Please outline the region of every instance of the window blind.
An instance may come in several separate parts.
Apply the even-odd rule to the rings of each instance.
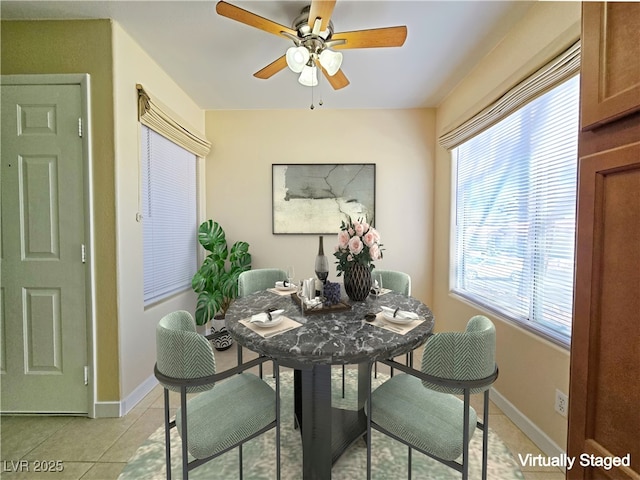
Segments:
[[[457,127],[448,131],[439,138],[440,146],[450,150],[485,130],[551,88],[578,73],[580,68],[580,41],[577,41],[561,54],[539,69],[535,73],[524,80],[480,112]]]
[[[574,76],[513,113],[493,126],[463,143],[454,150],[455,170],[455,270],[453,291],[473,301],[511,318],[553,340],[565,344],[570,343],[573,293],[573,276],[577,167],[577,150],[579,91],[579,76]]]
[[[191,287],[191,279],[197,268],[197,213],[196,190],[196,156],[146,126],[142,126],[141,158],[142,162],[142,195],[144,278],[144,301],[145,305]]]

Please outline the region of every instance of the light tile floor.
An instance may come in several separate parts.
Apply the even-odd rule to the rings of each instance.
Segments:
[[[16,416],[2,416],[0,420],[0,478],[8,480],[14,479],[27,480],[83,479],[113,480],[117,478],[129,459],[143,442],[163,423],[163,403],[161,387],[157,386],[130,412],[123,418],[91,419],[80,417]],[[512,423],[495,405],[490,405],[490,426],[508,446],[517,460],[517,453],[538,455],[542,453],[529,438]],[[526,480],[560,480],[565,478],[564,473],[557,469],[541,467],[534,469],[522,469]],[[237,356],[235,346],[228,350],[215,353],[219,371],[235,365]],[[61,472],[34,473],[36,462],[46,461],[59,461],[64,468]],[[251,352],[245,351],[245,359],[251,358]],[[172,397],[172,405],[177,405],[177,397]],[[382,365],[380,371],[385,371]]]

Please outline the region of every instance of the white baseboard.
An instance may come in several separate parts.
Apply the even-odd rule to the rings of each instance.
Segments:
[[[560,457],[561,454],[566,454],[565,450],[559,446],[545,433],[510,402],[496,390],[493,387],[490,391],[490,398],[495,404],[524,434],[528,436],[537,447],[548,457]]]
[[[116,402],[96,402],[94,406],[95,418],[109,418],[120,417],[120,402],[114,401]]]
[[[159,383],[155,376],[152,374],[127,396],[121,403],[121,416],[123,416],[130,412],[146,395],[150,393],[153,388]]]
[[[130,394],[126,398],[119,402],[96,402],[95,407],[95,418],[101,418],[120,417],[125,415],[131,411],[158,383],[158,382],[153,374],[144,381]]]

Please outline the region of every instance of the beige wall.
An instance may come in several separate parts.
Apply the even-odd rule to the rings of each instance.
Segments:
[[[381,233],[385,249],[384,260],[375,263],[380,268],[406,271],[413,277],[413,294],[429,304],[431,299],[432,258],[433,176],[435,111],[425,109],[348,111],[316,110],[278,111],[207,111],[206,116],[206,135],[215,145],[207,160],[207,215],[220,223],[226,231],[229,244],[239,239],[249,242],[254,268],[295,266],[297,278],[314,276],[313,267],[319,243],[316,236],[272,235],[271,190],[271,164],[276,163],[376,163],[376,227]],[[329,280],[336,280],[333,252],[335,236],[327,236],[324,240],[325,252],[330,260],[331,271]]]
[[[160,318],[171,311],[182,309],[194,312],[196,299],[191,289],[145,309],[143,301],[143,276],[142,223],[136,221],[136,214],[140,212],[139,201],[140,175],[140,125],[137,118],[137,97],[136,82],[141,84],[180,118],[198,131],[204,132],[204,113],[193,101],[139,46],[118,24],[113,23],[114,93],[115,116],[118,120],[115,125],[115,180],[117,195],[116,209],[118,284],[118,307],[121,399],[125,400],[146,380],[153,375],[153,368],[156,359],[155,328]],[[138,398],[131,398],[132,403]]]
[[[449,127],[456,126],[478,111],[577,39],[580,33],[580,3],[542,2],[534,5],[527,15],[489,55],[480,61],[469,76],[459,84],[438,108],[436,133],[441,136]],[[525,331],[502,319],[492,316],[497,328],[497,354],[500,371],[500,376],[495,386],[501,395],[526,417],[563,451],[566,447],[567,420],[554,412],[555,389],[568,393],[569,373],[569,352]],[[449,294],[449,273],[451,189],[451,168],[450,153],[438,146],[436,150],[435,182],[434,265],[434,285],[433,308],[441,329],[462,329],[472,314],[484,313]]]
[[[116,302],[116,265],[114,163],[112,57],[110,20],[92,20],[88,21],[3,21],[1,26],[2,34],[1,68],[2,74],[39,74],[90,73],[91,83],[93,187],[95,206],[93,214],[95,230],[95,270],[96,283],[94,304],[96,319],[97,401],[114,401],[120,398],[119,384],[118,329]]]

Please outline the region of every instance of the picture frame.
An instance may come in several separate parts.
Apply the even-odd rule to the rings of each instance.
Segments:
[[[354,220],[362,219],[373,225],[375,218],[375,195],[376,163],[332,163],[330,164],[272,164],[272,234],[302,234],[325,235],[337,234],[340,230],[341,223],[350,217]]]

